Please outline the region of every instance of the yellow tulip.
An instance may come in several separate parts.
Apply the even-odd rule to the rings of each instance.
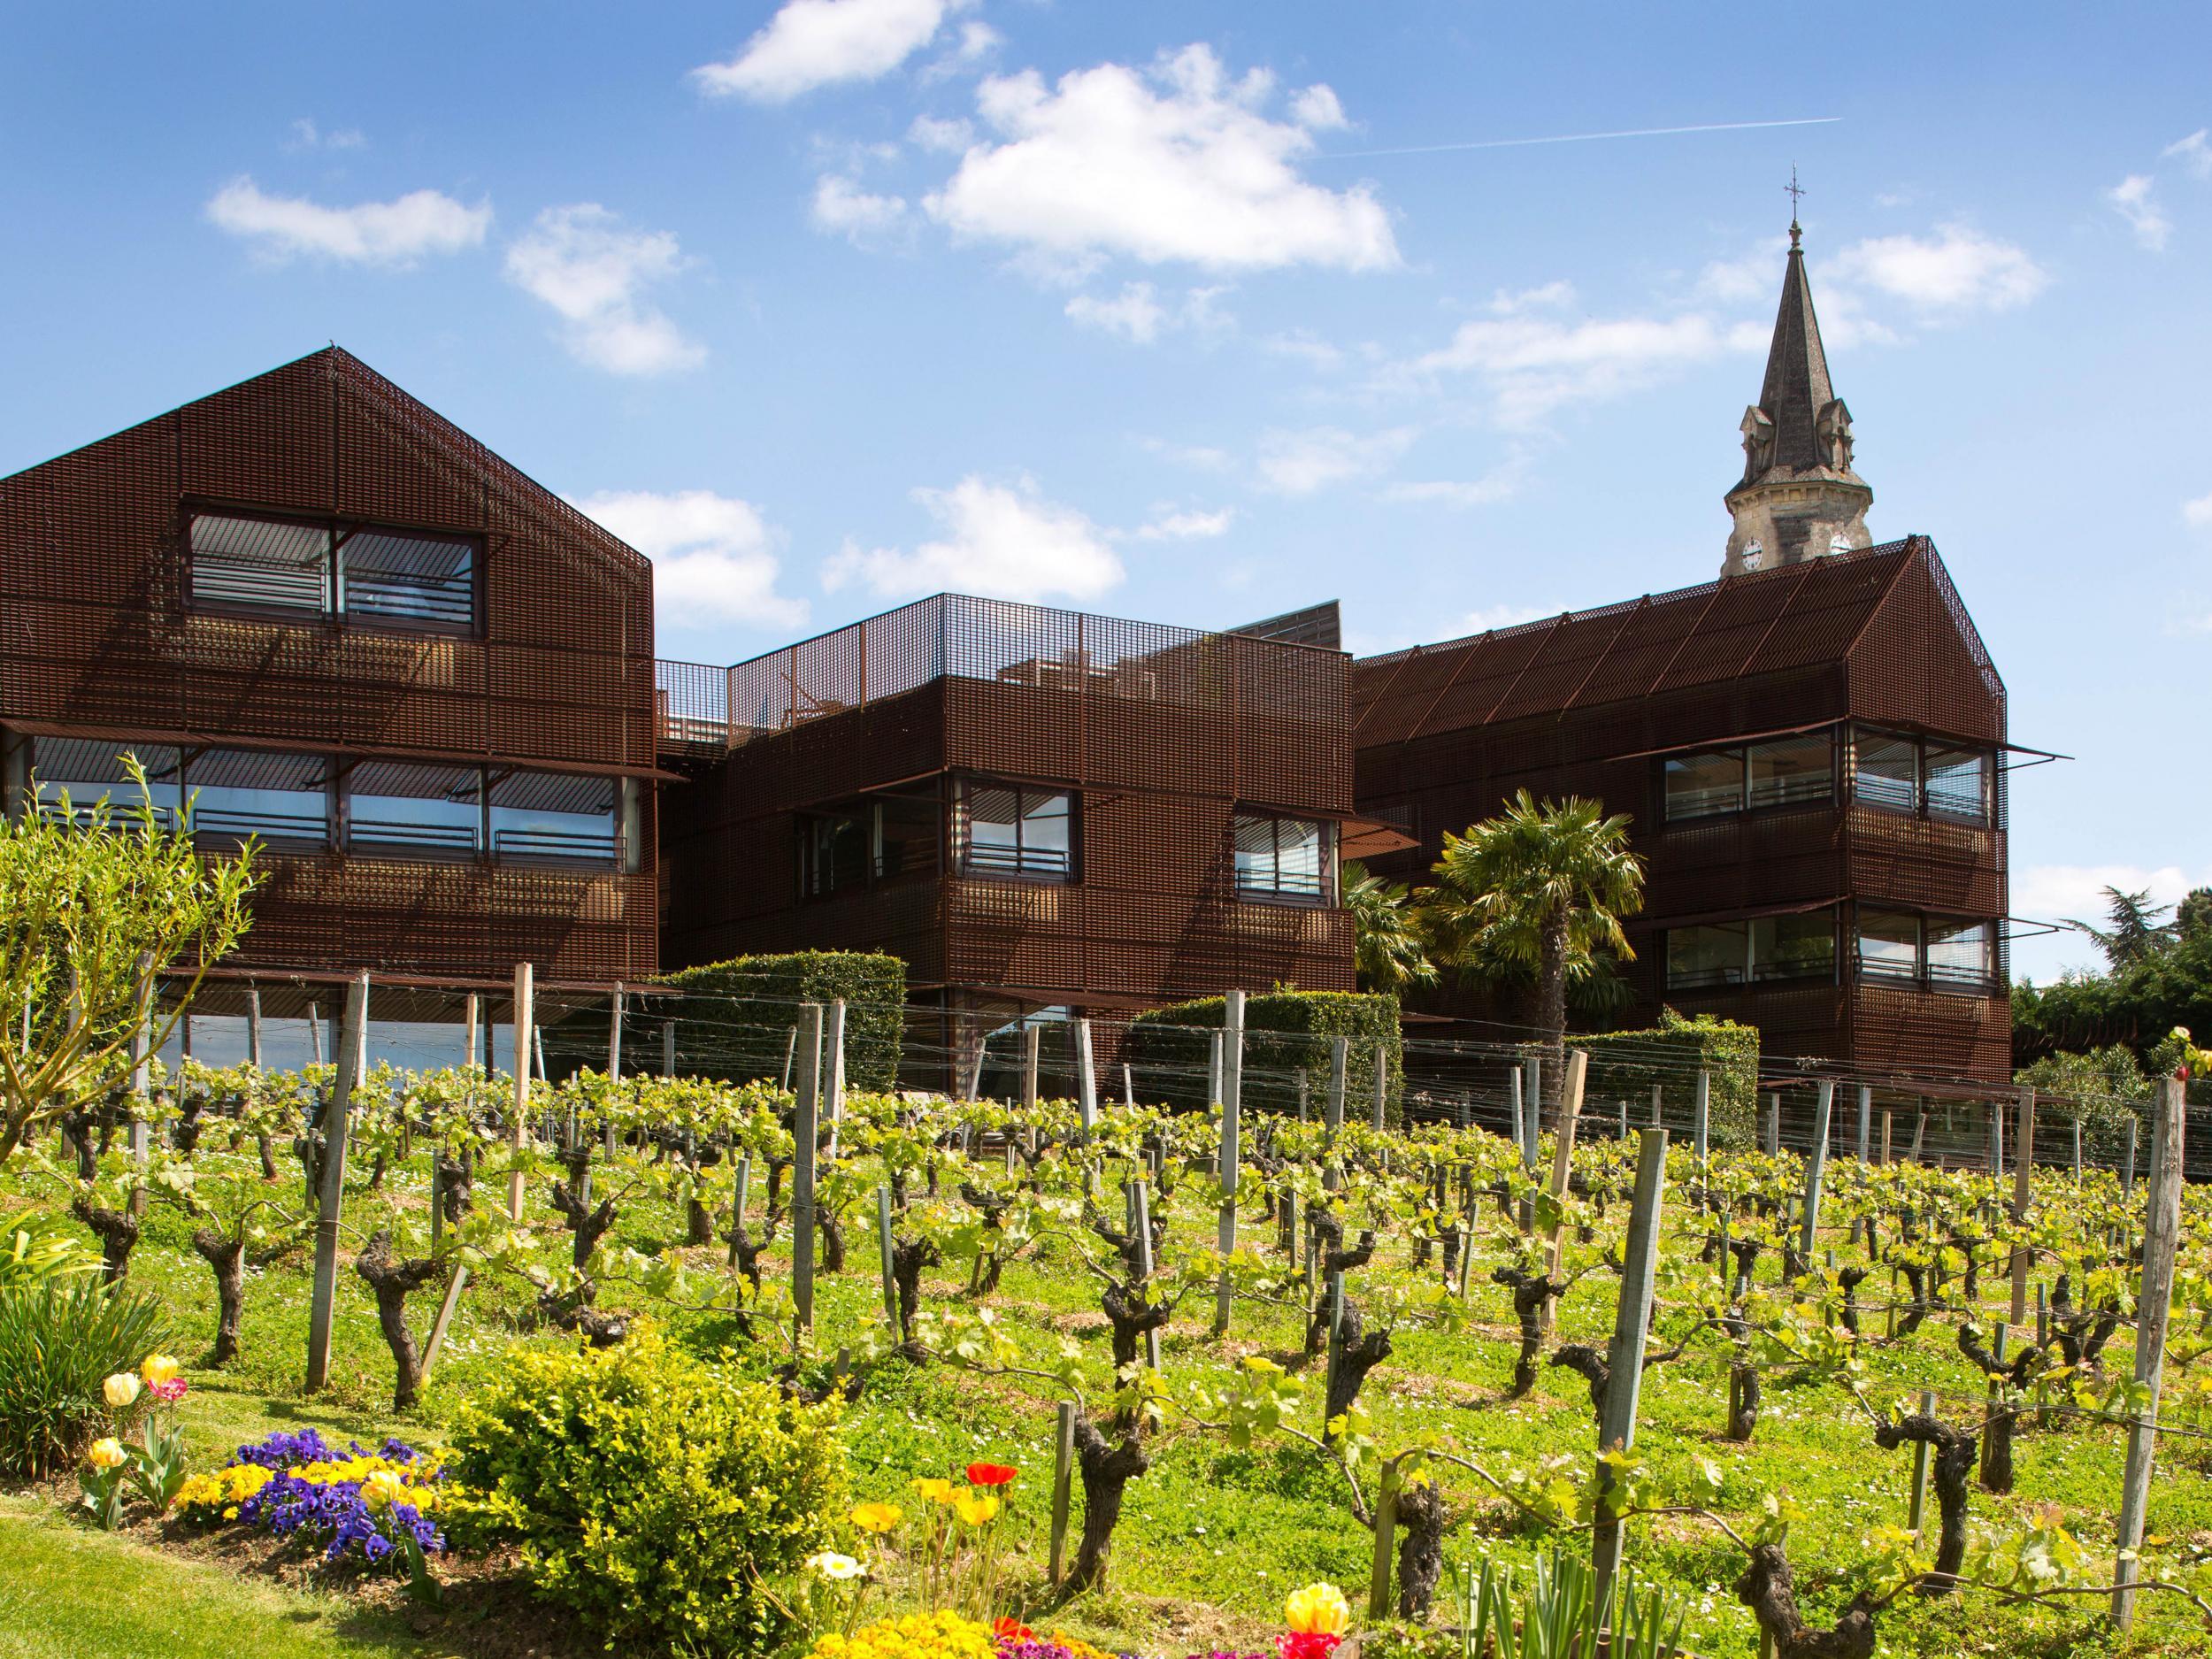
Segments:
[[[127,1455],[119,1440],[113,1437],[107,1437],[96,1441],[88,1451],[87,1461],[95,1469],[104,1471],[117,1469],[127,1460]]]
[[[149,1386],[173,1381],[181,1371],[180,1362],[172,1356],[160,1354],[148,1356],[141,1368],[141,1377]]]
[[[1286,1601],[1286,1618],[1291,1633],[1320,1633],[1341,1636],[1349,1630],[1350,1610],[1345,1596],[1336,1586],[1321,1581],[1292,1592]]]
[[[109,1407],[119,1411],[132,1406],[140,1393],[141,1385],[138,1377],[126,1371],[111,1374],[104,1382],[104,1395]]]
[[[871,1502],[860,1504],[852,1510],[850,1517],[853,1523],[865,1532],[880,1535],[893,1530],[902,1517],[903,1512],[899,1506],[887,1502]]]
[[[406,1497],[407,1488],[403,1477],[392,1470],[377,1470],[362,1479],[359,1490],[366,1507],[373,1511],[380,1510]]]
[[[958,1494],[953,1500],[954,1511],[962,1523],[971,1527],[980,1527],[995,1518],[999,1509],[999,1500],[993,1494],[970,1491]]]

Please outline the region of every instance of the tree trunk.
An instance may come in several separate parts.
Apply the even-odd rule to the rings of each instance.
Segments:
[[[823,1274],[833,1274],[843,1271],[846,1264],[846,1241],[843,1225],[841,1218],[825,1210],[818,1211],[817,1221],[823,1245],[818,1268]]]
[[[1074,1423],[1078,1463],[1085,1496],[1085,1510],[1078,1552],[1064,1590],[1068,1596],[1106,1586],[1112,1538],[1128,1482],[1148,1471],[1148,1459],[1134,1426],[1122,1428],[1113,1442],[1102,1436],[1079,1405]]]
[[[422,1382],[421,1353],[406,1322],[406,1296],[440,1275],[442,1264],[434,1258],[392,1259],[389,1233],[380,1230],[373,1235],[354,1263],[357,1273],[370,1286],[376,1302],[380,1325],[396,1363],[394,1410],[410,1410],[418,1401]]]
[[[1356,1305],[1348,1301],[1344,1308],[1336,1364],[1331,1373],[1325,1404],[1324,1424],[1333,1423],[1354,1404],[1369,1372],[1392,1355],[1391,1331],[1379,1326],[1371,1331],[1363,1331],[1362,1315]]]
[[[1441,1572],[1446,1515],[1441,1489],[1433,1480],[1424,1480],[1401,1492],[1397,1506],[1397,1525],[1405,1531],[1398,1550],[1400,1590],[1398,1611],[1402,1619],[1418,1621],[1427,1617]]]
[[[1976,1437],[1970,1432],[1947,1425],[1932,1417],[1913,1414],[1896,1422],[1881,1424],[1875,1431],[1875,1444],[1887,1450],[1907,1443],[1927,1443],[1933,1450],[1932,1475],[1938,1498],[1941,1530],[1932,1571],[1924,1576],[1919,1587],[1924,1595],[1949,1595],[1957,1586],[1954,1581],[1966,1552],[1967,1480],[1978,1455]]]
[[[211,1363],[219,1366],[230,1363],[239,1356],[246,1244],[243,1236],[233,1240],[211,1228],[200,1228],[192,1235],[193,1248],[208,1263],[215,1277],[219,1299],[219,1318]]]
[[[96,1204],[81,1194],[72,1202],[72,1213],[100,1239],[105,1278],[111,1284],[120,1284],[127,1276],[129,1256],[139,1240],[141,1228],[137,1217]]]
[[[263,1179],[272,1182],[279,1179],[279,1171],[275,1162],[271,1138],[265,1134],[257,1134],[256,1138]]]
[[[1543,1071],[1542,1120],[1556,1130],[1562,1127],[1563,1110],[1567,919],[1563,911],[1547,918],[1543,924],[1540,949],[1537,1024],[1542,1037]]]
[[[1851,1601],[1831,1631],[1809,1631],[1805,1625],[1794,1598],[1792,1570],[1781,1545],[1763,1544],[1752,1548],[1750,1562],[1733,1586],[1738,1600],[1752,1610],[1761,1628],[1771,1639],[1776,1659],[1871,1659],[1877,1644],[1871,1609],[1863,1595]]]
[[[1493,1271],[1492,1282],[1512,1289],[1514,1311],[1520,1329],[1520,1345],[1507,1398],[1519,1399],[1531,1392],[1536,1377],[1536,1357],[1543,1343],[1542,1313],[1548,1296],[1563,1293],[1565,1286],[1554,1285],[1544,1274],[1515,1268],[1503,1268]]]

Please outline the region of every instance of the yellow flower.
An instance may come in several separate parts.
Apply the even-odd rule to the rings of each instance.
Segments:
[[[1291,1633],[1323,1633],[1341,1636],[1349,1630],[1350,1609],[1342,1592],[1333,1585],[1324,1582],[1312,1584],[1290,1593],[1286,1604],[1286,1618]]]
[[[860,1504],[852,1510],[850,1517],[854,1525],[867,1533],[879,1535],[887,1532],[895,1527],[903,1516],[903,1511],[898,1505],[879,1502],[872,1502]]]
[[[107,1404],[112,1409],[120,1411],[133,1404],[140,1393],[141,1385],[138,1378],[127,1371],[112,1374],[106,1378],[104,1384],[104,1394]]]
[[[172,1356],[161,1354],[147,1356],[141,1367],[141,1376],[145,1384],[151,1386],[173,1381],[181,1371],[180,1362]]]
[[[949,1505],[953,1502],[954,1487],[950,1480],[941,1478],[916,1479],[911,1484],[914,1491],[922,1500]]]
[[[988,1627],[947,1610],[933,1614],[911,1614],[860,1628],[849,1636],[833,1632],[818,1638],[809,1659],[993,1659],[995,1649]]]
[[[980,1527],[995,1518],[1000,1508],[998,1497],[988,1494],[970,1491],[958,1494],[952,1502],[956,1515],[962,1523],[971,1527]]]
[[[127,1455],[119,1440],[113,1437],[105,1437],[95,1442],[88,1451],[87,1461],[95,1469],[104,1471],[117,1469],[127,1460]]]
[[[380,1511],[396,1502],[403,1500],[408,1494],[407,1484],[403,1476],[394,1471],[387,1469],[373,1471],[362,1480],[359,1490],[365,1506],[372,1511]]]

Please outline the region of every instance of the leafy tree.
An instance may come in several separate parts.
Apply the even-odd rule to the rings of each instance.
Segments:
[[[1363,990],[1391,993],[1436,983],[1439,972],[1427,955],[1416,902],[1406,886],[1371,874],[1358,862],[1348,862],[1343,867],[1343,902],[1354,923],[1358,982]]]
[[[2212,887],[2197,887],[2187,894],[2176,909],[2171,926],[2177,941],[2186,941],[2212,934]]]
[[[2128,892],[2108,886],[2102,890],[2108,902],[2108,926],[2101,929],[2081,920],[2066,919],[2064,925],[2085,933],[2095,941],[2115,972],[2131,967],[2151,959],[2173,943],[2177,931],[2176,922],[2161,920],[2173,907],[2150,905],[2148,889]]]
[[[134,1031],[150,1017],[161,978],[188,976],[188,983],[151,1033],[151,1048],[165,1041],[210,966],[233,949],[250,925],[246,902],[256,883],[251,843],[229,858],[205,858],[193,847],[188,817],[173,831],[161,825],[144,793],[144,773],[134,757],[124,759],[141,795],[136,809],[116,815],[105,798],[86,809],[62,795],[49,803],[35,789],[29,810],[0,825],[0,1010],[5,1010],[5,1041],[0,1041],[0,1164],[127,1065]],[[30,1010],[27,1041],[18,1024]]]
[[[1523,789],[1503,812],[1456,835],[1448,833],[1424,906],[1431,926],[1432,951],[1440,964],[1479,973],[1506,964],[1535,972],[1536,1020],[1547,1051],[1546,1095],[1554,1100],[1561,1074],[1569,981],[1596,973],[1601,956],[1634,959],[1620,918],[1641,910],[1644,864],[1628,847],[1626,815],[1605,816],[1601,803],[1579,798],[1539,804]]]
[[[2085,1052],[2064,1052],[2049,1055],[2015,1071],[2015,1082],[2067,1102],[2066,1109],[2081,1121],[2089,1156],[2109,1159],[2124,1148],[2127,1121],[2140,1118],[2142,1105],[2151,1095],[2151,1085],[2131,1048],[2115,1043]],[[2147,1157],[2149,1142],[2141,1142]]]

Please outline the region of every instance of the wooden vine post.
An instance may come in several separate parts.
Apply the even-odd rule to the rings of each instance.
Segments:
[[[1222,1057],[1219,1181],[1222,1194],[1217,1226],[1217,1250],[1225,1259],[1218,1279],[1213,1333],[1217,1339],[1226,1334],[1231,1325],[1233,1295],[1232,1275],[1225,1260],[1236,1248],[1240,1157],[1240,1102],[1243,1062],[1246,993],[1232,989],[1225,996]]]
[[[349,1114],[365,1051],[370,977],[365,972],[349,985],[337,1057],[333,1095],[323,1119],[324,1135],[305,1377],[306,1392],[319,1392],[327,1382]]]
[[[1348,1084],[1348,1039],[1343,1036],[1332,1038],[1330,1078],[1325,1109],[1325,1126],[1326,1133],[1326,1148],[1322,1179],[1325,1190],[1334,1191],[1342,1184],[1338,1141],[1342,1126]]]
[[[1694,1153],[1695,1163],[1701,1175],[1708,1162],[1709,1126],[1710,1075],[1709,1069],[1701,1068],[1696,1075],[1694,1107]]]
[[[1862,1166],[1869,1163],[1871,1116],[1872,1090],[1870,1086],[1862,1084],[1857,1092],[1856,1160]]]
[[[799,1038],[796,1047],[797,1072],[794,1125],[793,1196],[791,1215],[793,1290],[796,1327],[803,1335],[812,1331],[816,1217],[815,1211],[816,1144],[820,1104],[824,1010],[820,1003],[805,1003],[799,1008]]]
[[[625,988],[618,980],[611,995],[607,1071],[610,1079],[618,1079],[622,1075],[623,1040],[623,1025],[626,998]]]
[[[1808,1157],[1799,1253],[1801,1263],[1809,1271],[1812,1263],[1824,1178],[1824,1168],[1835,1087],[1832,1079],[1818,1082],[1813,1137]]]
[[[143,1217],[148,1204],[148,1192],[142,1181],[150,1162],[150,1061],[154,988],[152,954],[141,952],[136,963],[137,996],[132,1038],[131,1115],[128,1130],[129,1159],[141,1179],[127,1195],[127,1207],[131,1217]]]
[[[526,1178],[519,1163],[528,1134],[530,1057],[532,1051],[534,982],[532,964],[525,960],[515,964],[513,983],[513,1035],[514,1048],[513,1094],[511,1128],[511,1151],[516,1163],[509,1176],[508,1211],[510,1219],[518,1224],[523,1220]]]
[[[1055,1471],[1051,1497],[1048,1582],[1057,1585],[1064,1575],[1066,1536],[1069,1530],[1075,1432],[1075,1403],[1064,1401],[1058,1403],[1056,1412]]]
[[[1090,1020],[1087,1018],[1075,1021],[1073,1034],[1077,1072],[1079,1119],[1081,1131],[1087,1141],[1095,1128],[1098,1099]]]
[[[2158,1425],[2158,1403],[2173,1292],[2182,1201],[2185,1118],[2184,1083],[2169,1078],[2162,1083],[2158,1116],[2154,1130],[2141,1281],[2139,1293],[2134,1381],[2147,1395],[2141,1410],[2131,1416],[2118,1532],[2118,1552],[2110,1614],[2113,1624],[2124,1630],[2131,1624],[2139,1572],[2138,1556],[2143,1540]]]
[[[1668,1137],[1663,1128],[1641,1131],[1633,1202],[1625,1245],[1616,1322],[1608,1353],[1608,1383],[1599,1435],[1601,1452],[1632,1450],[1645,1354],[1655,1295]],[[1593,1534],[1594,1601],[1601,1615],[1609,1609],[1612,1586],[1622,1561],[1623,1526],[1603,1517],[1604,1495],[1611,1479],[1609,1469],[1601,1463],[1599,1472],[1599,1519]]]
[[[832,1001],[827,1007],[823,1041],[826,1073],[825,1083],[825,1112],[829,1132],[828,1156],[833,1164],[839,1155],[845,1085],[845,1039],[846,1002],[841,998]]]
[[[1379,1038],[1376,1045],[1372,1085],[1372,1107],[1371,1127],[1379,1132],[1386,1126],[1386,1101],[1388,1077],[1388,1060],[1386,1046]]]
[[[887,1186],[879,1185],[876,1190],[877,1226],[882,1296],[888,1326],[895,1341],[903,1345],[909,1337],[902,1322],[894,1270],[894,1239],[891,1196]]]
[[[1139,1273],[1146,1286],[1146,1295],[1149,1297],[1149,1282],[1154,1270],[1148,1199],[1146,1181],[1139,1179],[1132,1185],[1134,1233],[1137,1244]],[[1146,1363],[1148,1368],[1156,1371],[1160,1369],[1159,1335],[1156,1326],[1144,1332]]]
[[[1556,1215],[1549,1231],[1546,1271],[1548,1279],[1556,1279],[1563,1251],[1563,1242],[1572,1155],[1587,1069],[1587,1051],[1574,1048],[1567,1056],[1549,1189],[1556,1205]],[[1548,1336],[1555,1316],[1555,1300],[1548,1294],[1542,1310],[1541,1329]]]
[[[2015,1154],[2016,1164],[2012,1218],[2016,1226],[2025,1226],[2032,1204],[2032,1156],[2036,1096],[2033,1088],[2024,1088],[2019,1094],[2019,1132]],[[2024,1241],[2014,1245],[2011,1256],[2011,1289],[2010,1323],[2017,1325],[2024,1320],[2032,1252]],[[2001,1112],[1993,1112],[1993,1122],[2001,1123]]]

